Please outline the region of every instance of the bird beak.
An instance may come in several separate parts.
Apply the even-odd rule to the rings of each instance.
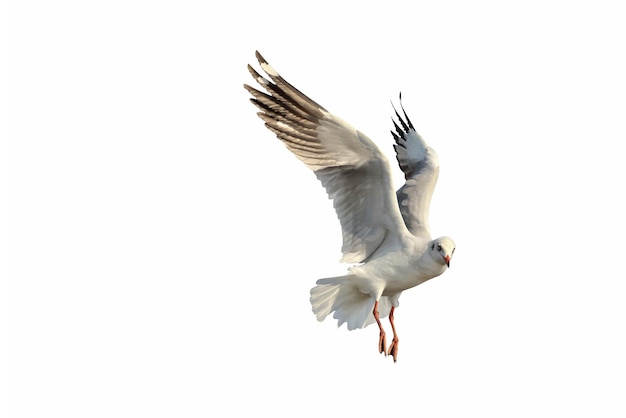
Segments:
[[[450,267],[450,263],[451,257],[448,255],[447,254],[444,258],[445,264],[446,262],[447,267]]]

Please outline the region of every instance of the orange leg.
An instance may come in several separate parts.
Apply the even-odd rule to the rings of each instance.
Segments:
[[[386,335],[381,323],[379,316],[378,307],[378,301],[376,301],[374,305],[373,314],[376,321],[378,325],[380,330],[379,339],[379,352],[384,354],[387,355],[386,348]]]
[[[399,338],[396,332],[394,321],[394,309],[396,309],[392,306],[389,316],[389,321],[390,321],[393,332],[393,338],[392,342],[389,347],[388,352],[388,354],[393,356],[394,362],[396,362],[398,353]]]

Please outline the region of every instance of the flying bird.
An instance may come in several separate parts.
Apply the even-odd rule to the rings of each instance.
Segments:
[[[367,136],[327,110],[294,87],[278,74],[257,51],[256,56],[260,66],[267,76],[262,75],[249,65],[248,70],[265,92],[243,84],[253,97],[249,99],[260,109],[259,116],[284,145],[317,176],[331,199],[342,228],[342,262],[352,264],[346,275],[318,280],[310,292],[312,309],[318,320],[323,321],[332,311],[339,327],[346,322],[348,330],[363,328],[376,322],[379,328],[378,351],[397,360],[399,340],[394,321],[394,311],[399,305],[399,298],[402,292],[440,275],[448,268],[455,249],[455,242],[447,236],[431,239],[428,217],[431,198],[439,173],[438,157],[417,132],[405,112],[400,99],[402,115],[392,105],[397,121],[392,119],[394,128],[392,132],[397,160],[406,180],[405,184],[394,194],[389,162],[374,143]],[[388,316],[393,333],[393,338],[388,348],[381,319]]]

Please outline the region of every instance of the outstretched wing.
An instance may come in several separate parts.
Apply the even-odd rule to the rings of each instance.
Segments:
[[[258,73],[249,64],[248,69],[254,78],[267,92],[267,94],[247,85],[243,85],[252,95],[251,101],[261,110],[258,114],[268,128],[308,167],[313,171],[326,189],[339,218],[343,234],[342,261],[349,263],[363,262],[377,250],[386,238],[390,238],[400,233],[407,233],[394,195],[388,161],[373,142],[363,134],[313,101],[282,78],[257,51],[256,56],[268,79]]]
[[[405,176],[406,182],[396,193],[401,214],[408,229],[415,235],[430,239],[429,224],[428,218],[431,199],[438,177],[439,171],[438,157],[434,150],[428,146],[413,126],[402,106],[400,97],[400,102],[403,118],[394,107],[394,111],[400,124],[393,121],[396,132],[391,132],[396,143],[394,147],[398,163]]]

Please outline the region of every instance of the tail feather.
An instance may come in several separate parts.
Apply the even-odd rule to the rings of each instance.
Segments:
[[[334,309],[334,304],[339,292],[340,288],[339,286],[335,286],[328,284],[330,285],[319,285],[311,290],[311,301],[313,308],[313,310],[319,321],[323,321],[325,317],[331,313]]]
[[[311,297],[310,299],[313,311],[319,321],[323,321],[330,313],[334,311],[333,317],[338,320],[338,327],[345,323],[350,331],[359,328],[363,328],[375,322],[372,312],[375,301],[374,297],[359,290],[354,281],[355,277],[351,275],[335,277],[317,280],[317,286],[311,289]],[[387,297],[381,297],[379,301],[379,311],[380,317],[384,317],[388,315],[391,308],[391,300]]]

